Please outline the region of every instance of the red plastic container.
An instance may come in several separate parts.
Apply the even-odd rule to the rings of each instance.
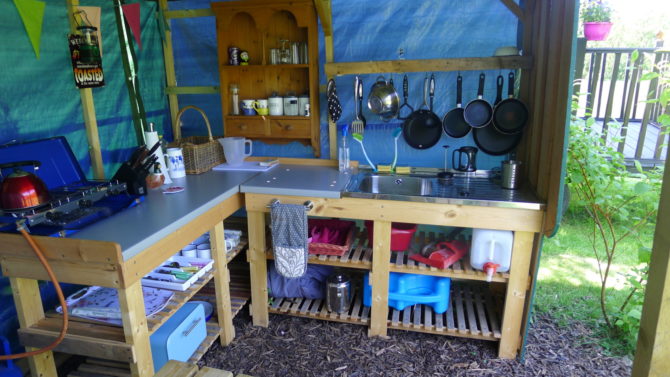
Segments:
[[[406,251],[409,247],[412,239],[417,229],[417,224],[401,223],[396,223],[392,223],[391,236],[391,251],[401,252]],[[366,219],[365,224],[368,236],[368,246],[372,248],[373,238],[373,222]]]

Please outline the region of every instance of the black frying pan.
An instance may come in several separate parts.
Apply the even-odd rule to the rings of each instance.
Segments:
[[[408,145],[416,149],[427,149],[435,145],[440,139],[442,133],[441,120],[428,108],[426,94],[428,90],[428,78],[424,79],[423,102],[420,108],[411,113],[407,119],[403,122],[403,136]],[[430,91],[431,102],[434,95],[434,78],[431,78]]]
[[[485,75],[482,73],[479,77],[479,81],[477,98],[469,102],[464,109],[464,113],[463,115],[465,120],[471,127],[476,128],[484,127],[490,123],[493,114],[493,110],[491,106],[487,101],[483,99],[483,95],[485,79]]]
[[[497,104],[494,109],[492,124],[500,132],[506,134],[516,134],[521,132],[527,123],[528,117],[528,110],[524,103],[514,97],[514,86],[515,76],[514,72],[510,72],[508,82],[508,98]]]
[[[457,81],[457,92],[456,107],[446,113],[442,120],[442,126],[445,133],[449,136],[455,138],[460,138],[466,136],[469,132],[471,128],[469,124],[465,120],[463,115],[464,111],[462,104],[462,76],[458,74]]]
[[[488,126],[490,127],[476,128],[473,131],[473,137],[476,144],[482,151],[490,155],[503,155],[511,151],[517,146],[521,139],[522,133],[512,134],[505,134],[498,131],[496,127]],[[497,88],[496,105],[502,104],[502,95],[504,79],[502,76],[498,76],[497,83]]]

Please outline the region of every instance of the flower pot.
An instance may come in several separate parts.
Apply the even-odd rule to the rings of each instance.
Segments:
[[[612,26],[612,22],[584,22],[584,35],[587,40],[596,41],[601,41],[606,39],[610,31]]]

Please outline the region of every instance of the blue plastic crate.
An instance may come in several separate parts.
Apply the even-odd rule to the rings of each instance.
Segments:
[[[431,306],[437,314],[443,313],[448,309],[450,293],[450,278],[425,275],[398,273],[390,272],[389,283],[388,305],[398,310],[403,310],[405,307],[417,304],[423,304]],[[369,273],[364,276],[363,302],[365,306],[371,306],[371,293],[372,289],[369,283]]]

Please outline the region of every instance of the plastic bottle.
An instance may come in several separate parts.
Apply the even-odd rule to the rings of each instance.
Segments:
[[[473,229],[472,241],[472,245],[470,253],[470,263],[473,268],[486,272],[487,276],[487,281],[491,281],[496,272],[504,272],[509,271],[511,259],[513,240],[513,232],[509,231],[482,229]]]
[[[350,154],[348,143],[348,125],[344,125],[342,132],[342,137],[338,152],[339,167],[339,171],[345,173],[350,173],[350,162],[349,158]]]

